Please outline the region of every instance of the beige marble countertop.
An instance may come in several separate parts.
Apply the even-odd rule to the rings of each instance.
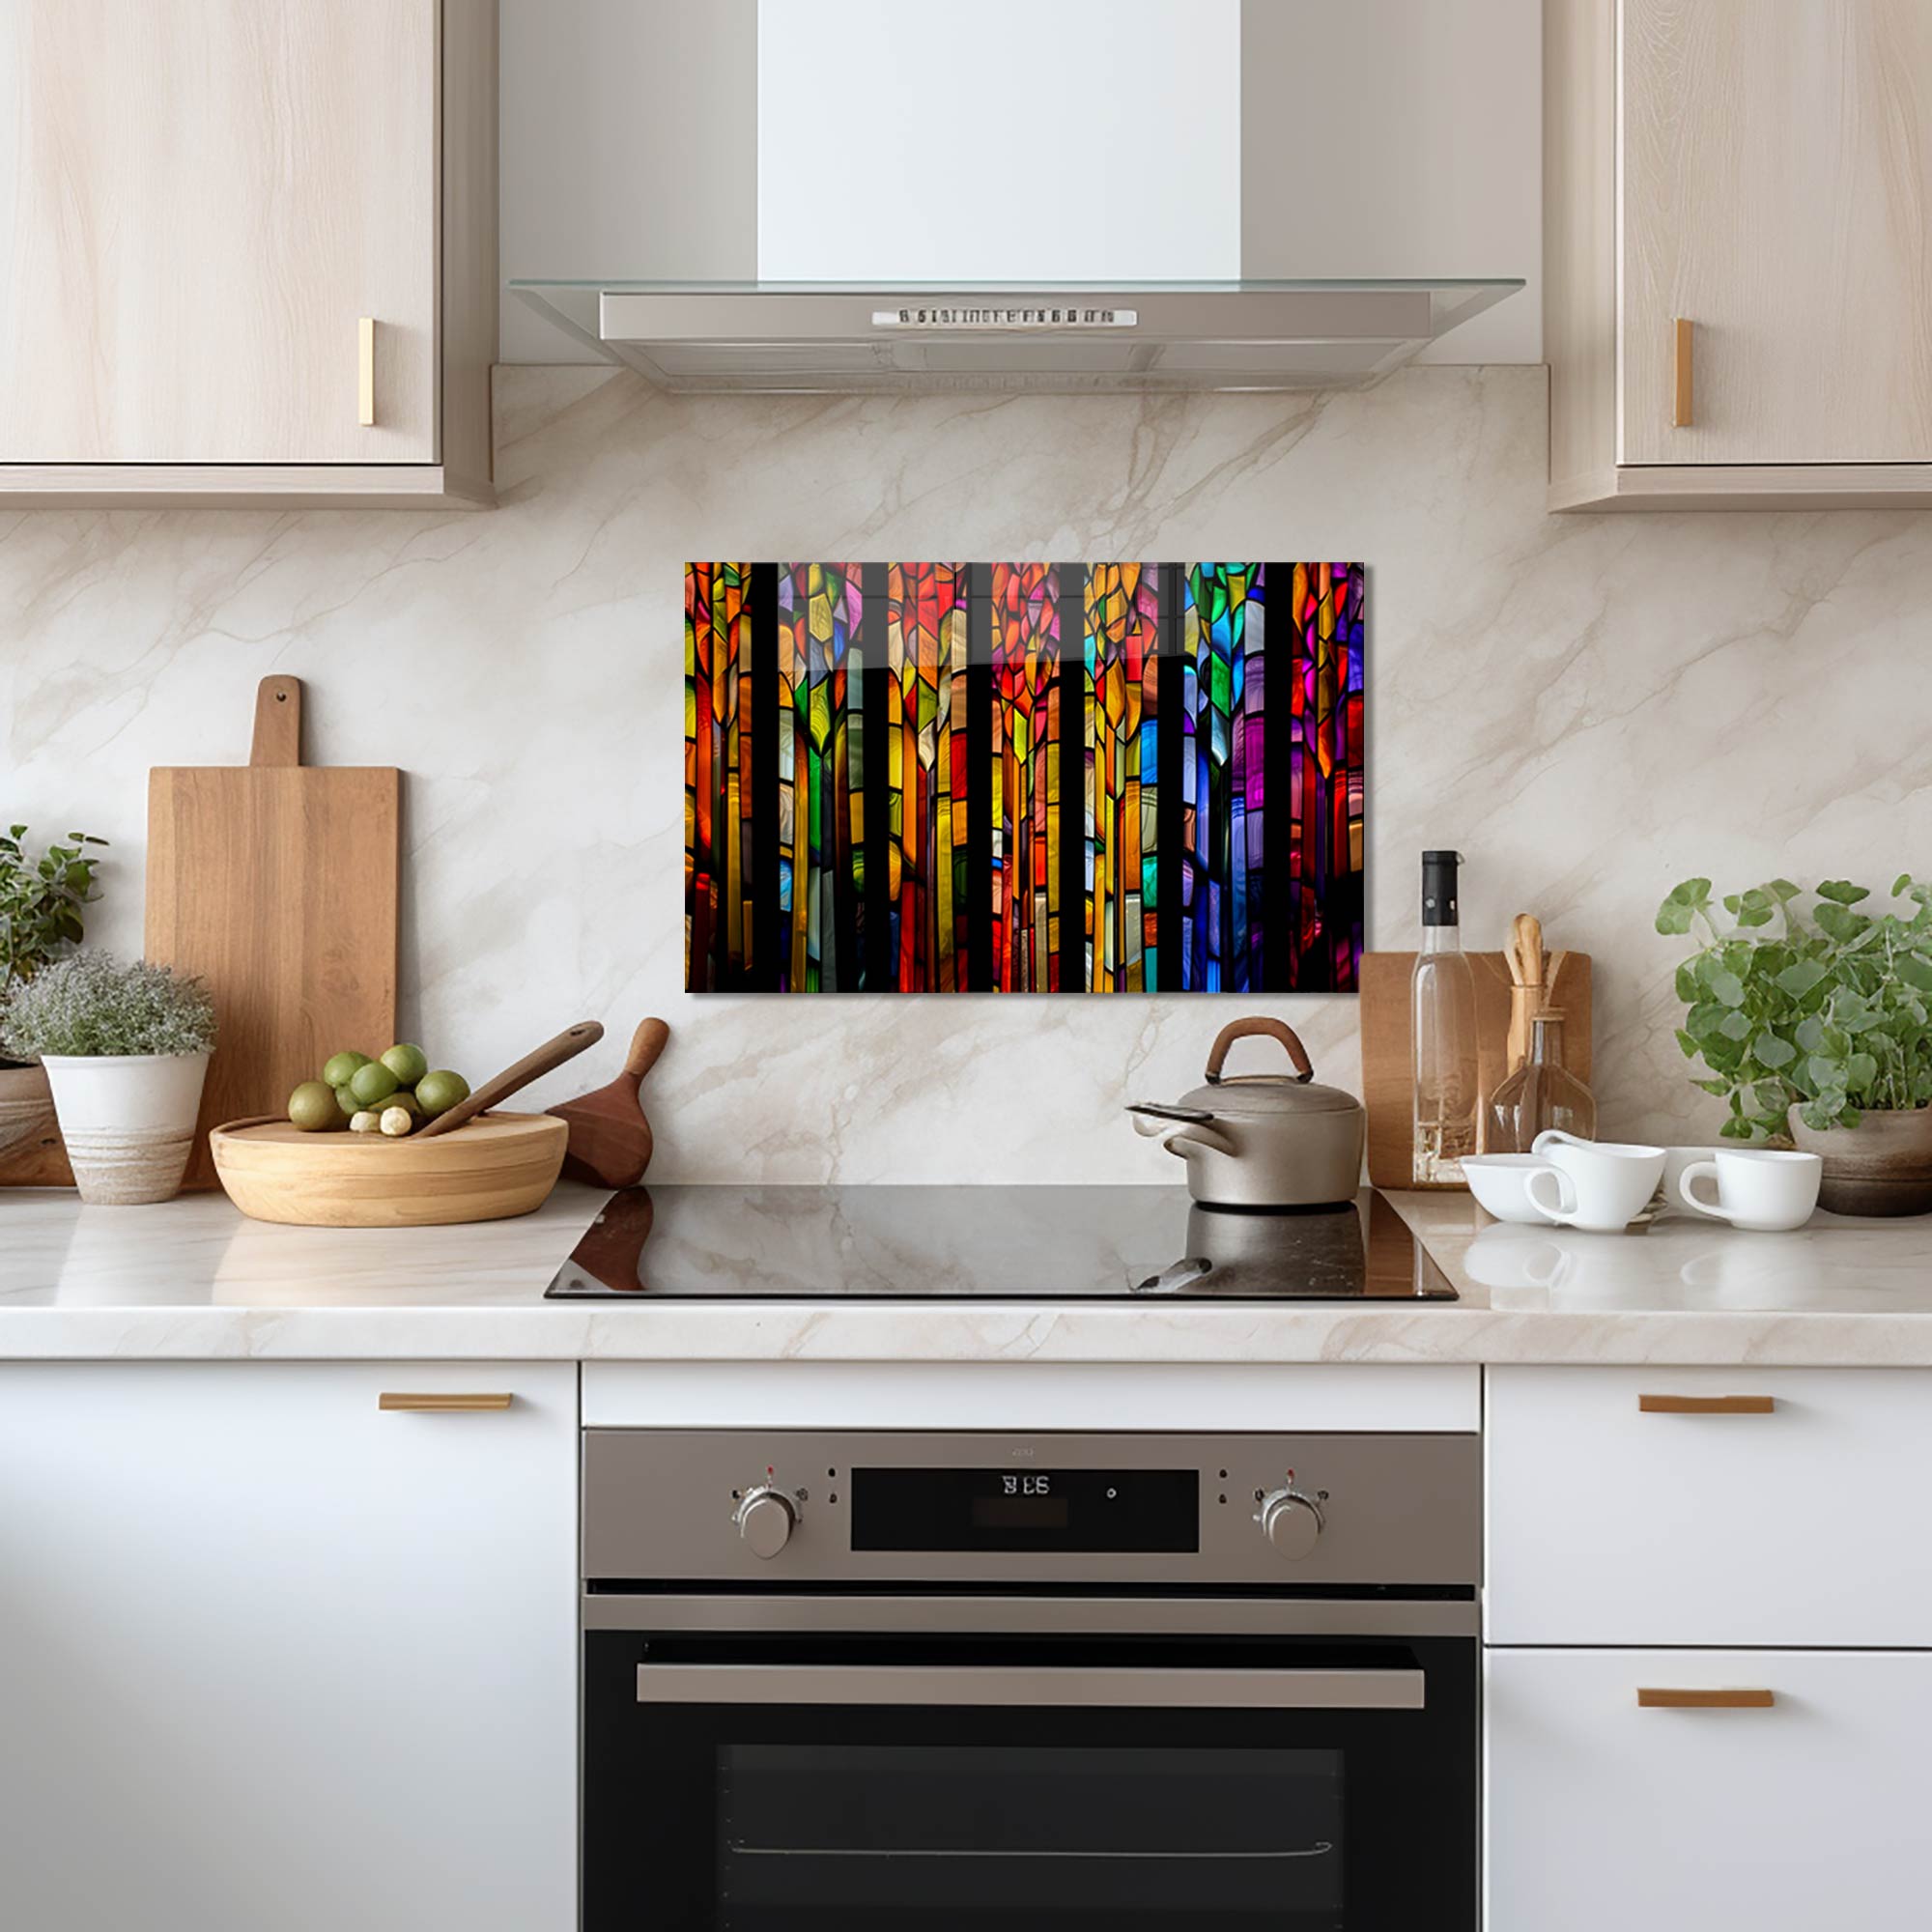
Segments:
[[[0,1192],[0,1359],[243,1358],[1151,1361],[1932,1366],[1932,1220],[1862,1223],[1822,1215],[1795,1235],[1763,1236],[1667,1216],[1641,1233],[1604,1236],[1492,1225],[1463,1195],[1391,1197],[1463,1297],[1447,1304],[766,1303],[546,1304],[540,1293],[605,1197],[566,1184],[533,1216],[460,1229],[331,1232],[251,1223],[215,1193],[142,1209],[82,1208],[71,1192]]]

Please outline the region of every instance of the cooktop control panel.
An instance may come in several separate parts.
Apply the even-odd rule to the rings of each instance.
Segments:
[[[1475,1435],[1138,1435],[591,1430],[584,1433],[584,1576],[587,1580],[1066,1580],[1398,1584],[1477,1582],[1480,1571],[1480,1448]]]

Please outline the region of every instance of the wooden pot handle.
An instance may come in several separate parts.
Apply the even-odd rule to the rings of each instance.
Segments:
[[[640,1022],[634,1035],[624,1066],[624,1073],[640,1081],[649,1071],[661,1055],[668,1041],[669,1031],[668,1025],[660,1018],[650,1017]]]
[[[1277,1040],[1288,1054],[1296,1070],[1296,1080],[1305,1084],[1313,1079],[1312,1063],[1300,1039],[1286,1022],[1271,1017],[1251,1016],[1231,1022],[1217,1035],[1210,1048],[1206,1066],[1206,1079],[1209,1085],[1219,1084],[1229,1050],[1236,1040],[1251,1037],[1265,1037]]]
[[[589,1021],[576,1024],[488,1081],[466,1099],[436,1117],[414,1134],[418,1140],[449,1132],[594,1044],[604,1035],[601,1023]]]

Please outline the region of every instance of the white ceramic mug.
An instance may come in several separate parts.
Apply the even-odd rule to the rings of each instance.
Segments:
[[[1690,1209],[1745,1229],[1770,1232],[1793,1230],[1805,1224],[1816,1207],[1822,1177],[1822,1158],[1815,1153],[1766,1149],[1719,1149],[1712,1158],[1692,1162],[1683,1173],[1678,1191],[1682,1203]],[[1716,1200],[1702,1199],[1696,1190],[1698,1181],[1707,1177],[1716,1180]]]
[[[1462,1163],[1463,1179],[1476,1202],[1491,1215],[1503,1222],[1548,1226],[1545,1218],[1528,1203],[1523,1187],[1530,1173],[1548,1170],[1551,1164],[1541,1155],[1510,1153],[1464,1156]]]
[[[1621,1231],[1649,1205],[1662,1176],[1665,1156],[1663,1148],[1634,1144],[1592,1142],[1551,1128],[1536,1136],[1532,1151],[1549,1161],[1551,1171],[1533,1172],[1525,1178],[1524,1190],[1528,1202],[1548,1221],[1599,1232]]]

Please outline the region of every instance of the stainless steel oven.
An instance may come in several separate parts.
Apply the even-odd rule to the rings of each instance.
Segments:
[[[1480,1459],[1475,1435],[1052,1435],[592,1430],[584,1437],[583,1932],[656,1926],[743,1932],[1047,1932],[1058,1927],[1126,1932],[1472,1932],[1477,1922],[1477,1583],[1480,1562]]]

